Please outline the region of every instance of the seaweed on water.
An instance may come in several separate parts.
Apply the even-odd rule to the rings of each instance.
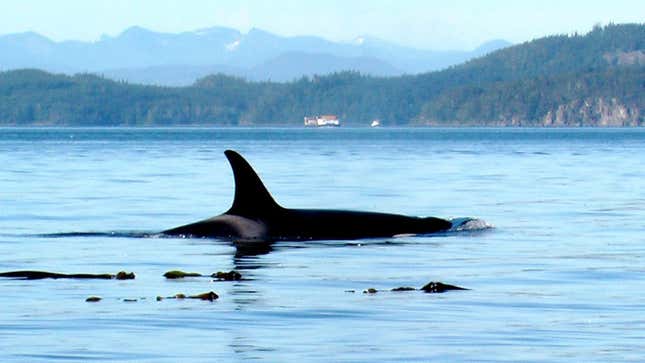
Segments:
[[[195,299],[211,301],[217,300],[219,297],[219,295],[212,291],[209,291],[209,292],[193,295],[188,296],[182,293],[175,294],[174,296],[165,297],[159,296],[157,296],[156,300],[161,301],[165,299]]]
[[[213,278],[215,278],[219,280],[230,281],[238,281],[242,279],[242,275],[238,272],[234,270],[232,270],[228,272],[222,272],[220,271],[215,273],[210,276]]]
[[[201,277],[202,275],[198,273],[192,272],[186,272],[178,270],[173,270],[165,273],[163,276],[168,279],[178,279],[188,277]]]
[[[69,274],[49,272],[45,271],[23,270],[19,271],[0,272],[0,277],[14,278],[31,280],[42,279],[113,279],[122,280],[135,279],[135,274],[131,272],[120,271],[116,274],[89,274],[85,273],[75,274]]]
[[[455,290],[468,290],[468,289],[453,285],[445,284],[444,283],[432,281],[422,287],[421,290],[427,293],[442,293],[446,291]]]

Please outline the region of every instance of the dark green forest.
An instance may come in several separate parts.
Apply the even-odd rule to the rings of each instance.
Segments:
[[[0,73],[0,125],[11,126],[51,125],[56,126],[159,126],[204,125],[211,126],[264,125],[302,125],[303,115],[337,114],[345,125],[367,125],[372,119],[379,118],[385,126],[401,125],[600,126],[645,126],[645,24],[610,25],[603,27],[597,26],[590,33],[551,36],[516,45],[442,71],[391,78],[370,77],[349,71],[325,76],[306,77],[290,83],[254,82],[223,75],[208,76],[187,87],[176,88],[128,84],[89,74],[68,75],[52,74],[37,70],[15,70]]]

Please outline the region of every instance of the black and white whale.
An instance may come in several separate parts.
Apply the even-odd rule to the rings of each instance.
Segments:
[[[166,235],[190,237],[213,237],[240,240],[274,241],[279,240],[329,240],[386,237],[407,234],[427,234],[450,230],[454,224],[448,220],[432,217],[417,217],[394,214],[358,211],[314,209],[292,209],[282,207],[275,201],[249,163],[236,151],[226,150],[225,154],[232,168],[235,181],[235,192],[233,204],[229,210],[220,215],[193,223],[166,230],[161,233]]]

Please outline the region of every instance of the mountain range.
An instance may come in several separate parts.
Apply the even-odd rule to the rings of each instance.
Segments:
[[[359,36],[351,42],[334,42],[313,36],[282,37],[259,29],[252,29],[247,34],[231,28],[216,27],[181,33],[161,33],[138,27],[131,27],[114,37],[104,35],[96,42],[66,41],[56,42],[35,32],[12,34],[0,36],[0,70],[35,68],[57,73],[95,73],[114,79],[136,83],[175,86],[190,85],[198,79],[210,74],[220,73],[240,77],[252,81],[289,81],[305,76],[321,75],[350,70],[373,76],[394,76],[427,72],[446,68],[486,54],[512,44],[503,40],[492,40],[471,51],[433,51],[405,47],[367,36]]]
[[[610,24],[604,27],[597,26],[587,34],[552,35],[509,47],[440,71],[392,77],[376,77],[349,71],[320,76],[304,77],[288,82],[255,82],[222,74],[208,75],[186,87],[165,87],[122,82],[87,73],[72,76],[31,69],[0,72],[0,126],[227,126],[275,125],[302,126],[305,115],[336,114],[345,126],[367,126],[376,118],[385,126],[433,125],[441,126],[645,126],[645,24]]]

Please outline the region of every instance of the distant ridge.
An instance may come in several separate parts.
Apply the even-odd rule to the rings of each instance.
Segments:
[[[95,73],[117,80],[123,80],[133,83],[179,86],[189,85],[199,78],[215,73],[223,73],[256,81],[290,81],[304,76],[319,75],[349,70],[376,76],[389,76],[420,73],[445,68],[511,44],[500,40],[487,43],[472,51],[428,51],[401,46],[366,36],[356,38],[362,40],[349,43],[339,43],[312,36],[283,37],[255,28],[244,34],[234,29],[222,27],[215,27],[180,33],[162,33],[135,26],[127,29],[117,36],[102,36],[100,40],[95,42],[66,41],[56,42],[36,33],[25,33],[0,36],[0,70],[34,68],[70,74],[81,72]]]
[[[201,78],[191,86],[178,88],[135,85],[114,81],[90,74],[72,76],[56,75],[37,70],[19,70],[0,73],[0,125],[129,126],[188,125],[228,126],[245,125],[301,125],[304,115],[337,114],[344,125],[367,126],[375,118],[384,126],[426,125],[439,126],[645,126],[645,24],[610,25],[597,27],[587,34],[550,36],[499,50],[442,71],[385,78],[362,75],[357,72],[343,72],[322,76],[303,77],[291,82],[250,82],[242,78],[218,74]]]

